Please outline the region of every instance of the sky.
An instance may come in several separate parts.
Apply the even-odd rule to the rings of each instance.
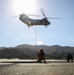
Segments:
[[[21,44],[39,45],[46,45],[50,46],[53,45],[70,46],[74,47],[74,0],[0,0],[0,47],[14,47]],[[59,17],[62,19],[48,19],[51,24],[46,28],[45,26],[31,26],[29,29],[28,26],[19,20],[19,16],[15,18],[13,18],[11,17],[19,15],[23,13],[27,14],[31,14],[40,15],[40,17],[30,16],[28,16],[34,19],[40,19],[44,18],[41,12],[40,11],[40,10],[42,7],[44,11],[46,16],[49,17]]]

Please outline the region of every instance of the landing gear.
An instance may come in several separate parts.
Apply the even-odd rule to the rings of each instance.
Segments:
[[[47,29],[47,24],[46,27]]]

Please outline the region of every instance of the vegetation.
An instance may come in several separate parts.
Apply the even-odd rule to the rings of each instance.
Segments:
[[[19,45],[15,47],[10,47],[8,48],[4,47],[0,47],[0,58],[5,58],[10,59],[14,58],[25,59],[37,59],[37,55],[40,49],[43,49],[46,55],[46,59],[66,59],[68,54],[69,53],[73,55],[74,58],[74,47],[65,46],[65,47],[57,45],[50,46],[42,45],[37,45],[39,46],[33,45],[29,45],[23,44],[25,45]]]

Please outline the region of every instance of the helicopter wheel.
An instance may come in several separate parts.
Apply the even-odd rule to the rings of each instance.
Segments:
[[[47,29],[47,24],[46,27]]]

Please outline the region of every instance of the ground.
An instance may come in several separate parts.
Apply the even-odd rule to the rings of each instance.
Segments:
[[[33,62],[29,63],[24,63],[26,62],[22,63],[22,62],[17,63],[19,62],[14,63],[8,62],[10,63],[6,62],[7,63],[3,62],[5,63],[1,62],[0,63],[0,75],[74,75],[74,62],[69,62],[63,61],[63,63],[60,59],[60,61],[55,60],[55,61],[50,62],[52,61],[47,62],[49,61],[46,62],[48,63],[31,63]]]

